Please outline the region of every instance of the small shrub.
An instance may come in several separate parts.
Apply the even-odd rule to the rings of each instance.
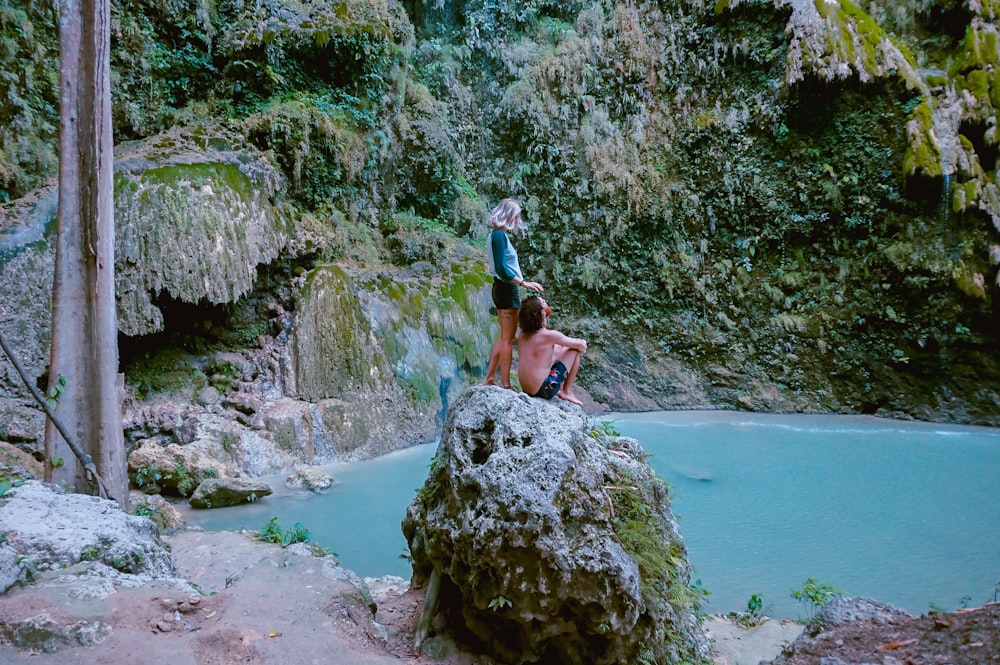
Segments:
[[[810,577],[803,584],[801,588],[792,590],[791,597],[803,604],[806,608],[809,621],[813,618],[818,610],[829,601],[844,595],[844,592],[825,582],[821,581],[814,577]]]
[[[304,526],[297,522],[289,529],[285,530],[279,525],[276,517],[271,517],[267,523],[263,526],[257,534],[262,541],[282,545],[280,546],[285,547],[291,544],[301,542],[306,543],[311,540],[311,533]]]

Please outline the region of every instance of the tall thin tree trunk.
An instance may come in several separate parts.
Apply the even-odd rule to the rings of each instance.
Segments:
[[[59,202],[49,379],[50,391],[63,376],[66,382],[54,411],[84,451],[91,456],[111,498],[127,506],[127,484],[118,375],[117,323],[114,284],[113,154],[110,99],[110,0],[62,0],[60,7],[61,73],[61,116]],[[47,480],[73,486],[77,491],[95,493],[98,488],[87,480],[80,462],[50,421],[46,427]]]

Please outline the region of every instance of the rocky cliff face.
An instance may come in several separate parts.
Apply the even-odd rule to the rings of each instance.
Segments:
[[[294,231],[277,199],[283,182],[272,166],[249,146],[232,150],[225,129],[198,127],[120,146],[116,163],[117,293],[126,386],[126,436],[131,448],[143,444],[161,449],[182,445],[184,454],[168,453],[190,471],[189,456],[216,460],[228,475],[272,473],[295,464],[329,461],[347,456],[369,456],[433,439],[450,398],[477,378],[493,343],[486,270],[470,251],[434,266],[424,261],[408,271],[322,264],[294,279],[287,268],[314,238],[305,229]],[[0,276],[9,282],[0,299],[2,330],[31,379],[40,380],[46,368],[53,251],[48,239],[53,230],[57,204],[54,191],[47,188],[4,208],[0,226],[8,233],[0,250]],[[0,437],[40,456],[43,419],[11,364],[0,362],[0,411],[5,417]],[[213,319],[220,320],[228,341],[209,342]],[[139,462],[135,472],[153,467]],[[273,271],[275,279],[259,277]]]
[[[685,545],[669,506],[668,488],[651,470],[637,441],[593,431],[581,409],[558,400],[550,402],[491,386],[476,386],[465,391],[451,408],[427,480],[408,509],[402,526],[413,558],[414,581],[421,584],[436,574],[440,580],[439,629],[460,637],[511,663],[546,662],[577,663],[675,662],[707,655],[708,645],[694,618],[698,597],[691,589]]]

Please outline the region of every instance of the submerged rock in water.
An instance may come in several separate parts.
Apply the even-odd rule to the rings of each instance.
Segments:
[[[303,467],[297,469],[287,477],[285,483],[288,488],[303,488],[315,492],[319,492],[330,488],[333,483],[333,478],[328,474],[318,469],[307,467]]]
[[[271,494],[272,490],[269,485],[261,481],[253,479],[231,478],[209,478],[199,485],[190,498],[189,502],[192,507],[201,509],[227,507],[255,501]]]
[[[686,549],[670,507],[667,488],[644,460],[644,453],[636,440],[606,435],[591,426],[582,410],[565,402],[542,400],[492,386],[476,386],[465,391],[451,408],[427,480],[408,509],[402,526],[413,558],[414,584],[422,584],[435,572],[441,580],[438,613],[449,631],[506,662],[610,663],[696,660],[708,654],[708,642],[693,616],[699,599],[690,589]]]

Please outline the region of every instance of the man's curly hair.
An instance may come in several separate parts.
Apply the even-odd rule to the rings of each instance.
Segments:
[[[519,312],[519,323],[522,331],[528,333],[534,332],[544,327],[545,322],[542,304],[542,299],[536,295],[532,295],[523,300]]]

